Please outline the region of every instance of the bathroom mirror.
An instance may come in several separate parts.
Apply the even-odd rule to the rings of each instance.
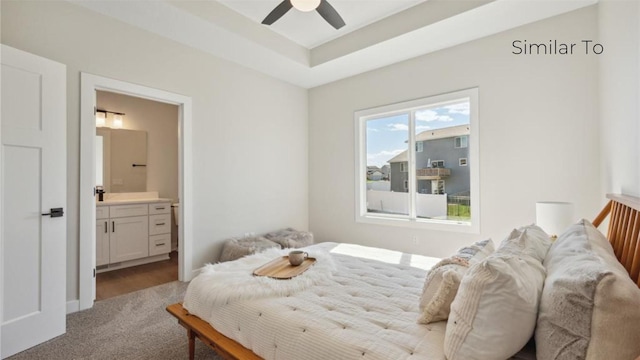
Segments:
[[[105,128],[101,127],[96,129],[96,144],[102,143],[102,151],[96,148],[96,163],[98,168],[102,163],[101,170],[97,169],[96,174],[96,185],[102,185],[107,193],[132,192],[143,192],[147,191],[146,187],[147,181],[147,131]]]

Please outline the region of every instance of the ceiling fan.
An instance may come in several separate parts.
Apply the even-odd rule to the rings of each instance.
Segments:
[[[300,11],[307,12],[315,10],[331,25],[336,29],[339,29],[345,25],[344,21],[332,5],[329,4],[327,0],[283,0],[280,4],[273,9],[265,18],[262,22],[262,24],[271,25],[285,14],[293,7]]]

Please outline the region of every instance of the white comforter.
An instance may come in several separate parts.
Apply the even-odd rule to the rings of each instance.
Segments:
[[[334,261],[335,269],[325,281],[283,297],[265,297],[248,300],[231,301],[227,304],[214,306],[203,301],[207,286],[206,282],[192,282],[183,305],[188,311],[209,322],[216,330],[233,339],[265,359],[313,359],[321,360],[344,359],[423,359],[444,360],[443,347],[446,321],[426,326],[417,324],[419,299],[427,270],[440,259],[348,244],[322,243],[306,248],[311,257],[316,252],[330,252]]]

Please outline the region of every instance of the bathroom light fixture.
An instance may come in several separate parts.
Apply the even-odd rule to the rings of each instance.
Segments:
[[[113,114],[110,127],[118,129],[123,128],[123,117],[125,113],[116,112],[102,109],[96,109],[96,127],[102,127],[107,126],[108,118],[109,120],[108,114]]]
[[[119,129],[123,127],[123,120],[122,115],[119,114],[115,114],[113,118],[113,120],[112,124],[113,128]]]
[[[102,127],[106,126],[106,112],[97,111],[96,114],[96,126],[98,127]]]

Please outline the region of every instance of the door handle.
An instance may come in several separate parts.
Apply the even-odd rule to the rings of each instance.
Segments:
[[[112,221],[112,231],[114,234],[115,230],[115,221]]]
[[[105,231],[103,232],[107,233],[108,231],[108,223],[109,222],[105,221]]]
[[[42,216],[49,216],[53,218],[56,217],[62,217],[64,214],[63,208],[51,208],[49,213],[43,213]]]

